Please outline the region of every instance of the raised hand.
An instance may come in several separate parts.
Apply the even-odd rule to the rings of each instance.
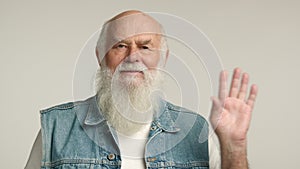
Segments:
[[[241,69],[236,68],[233,74],[229,92],[228,92],[226,83],[227,83],[228,72],[224,71],[221,72],[219,81],[220,81],[218,97],[212,97],[213,105],[211,110],[210,119],[212,126],[215,130],[220,142],[221,147],[222,163],[222,168],[247,168],[246,148],[247,144],[247,131],[248,131],[251,119],[251,114],[254,107],[255,100],[258,92],[258,89],[256,85],[252,85],[250,88],[250,92],[248,95],[248,91],[249,75],[246,73],[241,74]],[[228,167],[235,165],[237,167]]]

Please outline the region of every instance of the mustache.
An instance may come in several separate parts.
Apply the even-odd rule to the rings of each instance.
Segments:
[[[127,63],[125,62],[123,63],[119,66],[118,71],[137,71],[144,72],[148,69],[145,65],[138,63]]]

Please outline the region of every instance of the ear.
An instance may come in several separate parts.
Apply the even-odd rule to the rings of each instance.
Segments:
[[[101,67],[101,59],[99,55],[99,52],[96,46],[95,51],[95,52],[99,66]]]

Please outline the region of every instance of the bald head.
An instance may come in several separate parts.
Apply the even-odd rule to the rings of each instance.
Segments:
[[[127,10],[129,11],[125,11],[118,14],[107,21],[106,22],[105,24],[111,22],[120,18],[126,16],[134,14],[141,14],[147,16],[149,16],[144,13],[140,11],[136,10]]]

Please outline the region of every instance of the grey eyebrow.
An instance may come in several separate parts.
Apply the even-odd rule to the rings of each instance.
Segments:
[[[121,40],[117,43],[125,43],[129,45],[133,44],[132,43],[131,41],[127,40]]]
[[[113,40],[115,43],[114,43],[115,45],[119,43],[124,43],[129,45],[133,44],[132,43],[130,40],[117,38],[118,37],[114,37]],[[136,44],[141,45],[153,44],[152,43],[152,39],[144,39],[146,40],[140,39],[142,40],[136,40]]]
[[[142,45],[152,44],[151,41],[152,43],[152,39],[147,39],[149,40],[139,40],[138,39],[137,44]]]

